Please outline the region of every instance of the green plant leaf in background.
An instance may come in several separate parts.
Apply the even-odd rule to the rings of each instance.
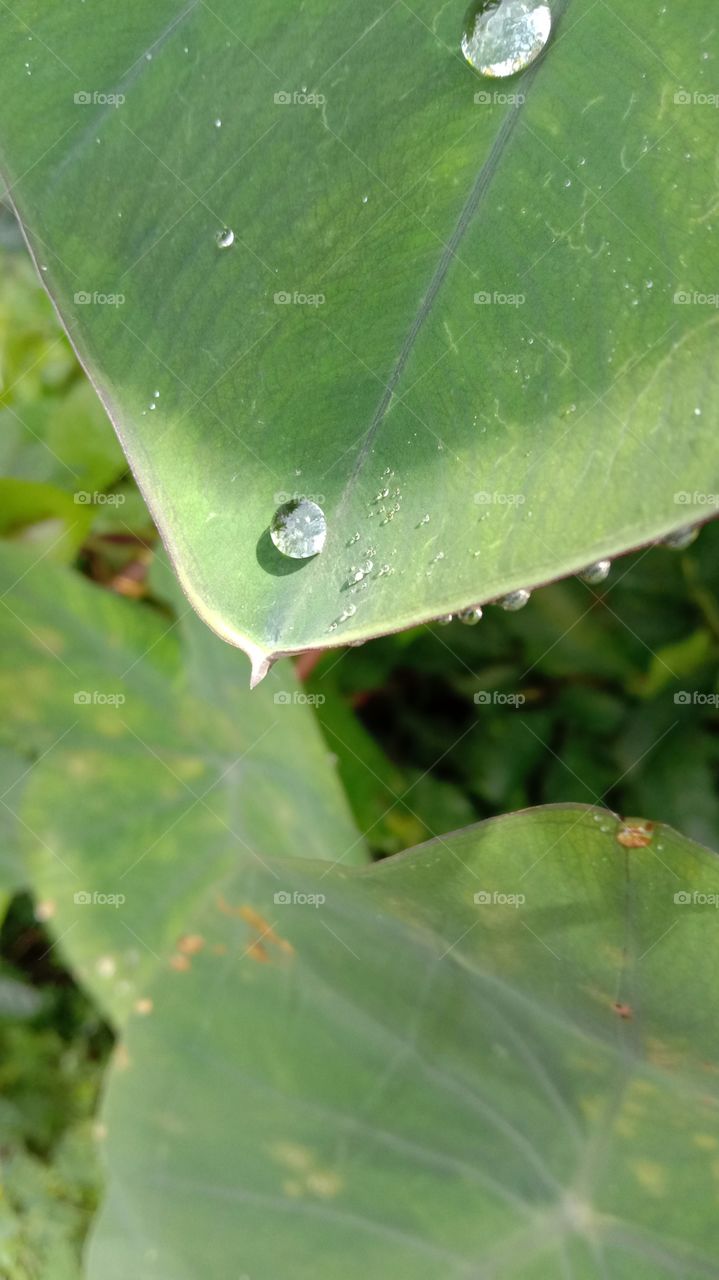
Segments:
[[[28,0],[21,15],[1,13],[0,66],[14,99],[0,130],[1,165],[36,261],[118,431],[192,603],[215,630],[250,653],[257,678],[272,655],[376,635],[578,570],[585,563],[653,540],[702,515],[719,488],[714,430],[718,398],[712,356],[716,339],[713,139],[713,2],[659,8],[653,0],[552,0],[554,31],[546,55],[519,78],[482,82],[458,55],[465,3],[342,3],[187,4],[182,0],[95,4],[90,28],[84,8]],[[325,551],[308,563],[285,562],[269,542],[268,525],[283,493],[315,496],[329,521]],[[215,237],[225,227],[235,234],[231,248],[219,248]]]
[[[221,893],[237,910],[229,916],[211,898],[197,904],[186,924],[205,944],[183,972],[156,969],[143,1017],[132,1018],[124,1057],[113,1072],[105,1109],[111,1184],[87,1263],[90,1280],[184,1280],[246,1275],[254,1280],[395,1277],[399,1280],[537,1280],[657,1280],[661,1276],[717,1277],[718,1120],[716,984],[718,863],[716,856],[665,828],[627,827],[605,811],[567,806],[523,812],[451,835],[363,871],[293,861],[274,864],[280,882],[258,866],[227,875]]]
[[[341,850],[348,865],[366,860],[364,841],[354,826],[311,711],[288,663],[277,668],[257,699],[243,686],[236,669],[239,655],[206,629],[183,599],[179,617],[128,602],[87,583],[78,574],[35,562],[28,550],[5,546],[0,564],[0,703],[3,707],[0,740],[12,754],[36,762],[2,813],[17,813],[30,884],[43,901],[76,973],[117,1021],[141,998],[152,970],[173,955],[177,964],[184,962],[183,923],[193,902],[214,893],[218,879],[240,865],[281,855],[337,859]],[[171,589],[181,596],[170,574]]]

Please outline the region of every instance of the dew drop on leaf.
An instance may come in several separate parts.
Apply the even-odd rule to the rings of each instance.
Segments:
[[[274,514],[270,527],[270,536],[276,548],[284,555],[293,559],[306,559],[320,553],[323,549],[327,533],[327,524],[325,516],[320,506],[306,498],[292,500],[280,506]]]
[[[525,607],[531,596],[530,591],[523,589],[519,589],[502,597],[498,602],[505,611],[513,612],[518,611]]]
[[[482,608],[478,606],[463,611],[458,614],[459,621],[465,625],[472,626],[477,624],[481,619],[483,615]]]
[[[466,17],[461,44],[462,51],[469,64],[483,76],[498,78],[514,75],[535,61],[546,45],[550,35],[552,20],[549,5],[542,0],[474,0]]]
[[[664,539],[664,545],[669,548],[675,550],[683,550],[691,546],[698,536],[700,531],[700,526],[697,525],[693,526],[686,526],[677,530]]]
[[[224,228],[216,234],[216,242],[219,248],[223,249],[231,247],[234,243],[235,236],[233,231],[229,228]]]
[[[590,585],[598,585],[606,580],[611,570],[611,560],[605,559],[590,565],[579,574],[580,579]]]

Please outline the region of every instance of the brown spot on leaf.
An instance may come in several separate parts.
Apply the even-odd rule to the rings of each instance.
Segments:
[[[630,849],[642,848],[651,844],[654,835],[655,823],[639,819],[630,818],[624,821],[616,836],[617,841],[624,847]]]
[[[205,947],[205,940],[199,935],[192,934],[186,935],[180,939],[177,945],[178,951],[185,955],[190,956],[197,954]]]
[[[136,1001],[134,1008],[136,1013],[142,1016],[148,1016],[153,1010],[153,1001],[149,998],[141,998]]]
[[[170,957],[170,966],[175,970],[179,972],[184,972],[189,970],[191,966],[190,960],[187,956],[180,954],[175,954]]]
[[[260,940],[255,940],[248,946],[246,953],[249,957],[261,963],[268,963],[270,959],[268,952]]]
[[[613,1008],[616,1014],[622,1019],[627,1020],[631,1020],[633,1016],[633,1009],[627,1004],[619,1002],[615,1002]]]

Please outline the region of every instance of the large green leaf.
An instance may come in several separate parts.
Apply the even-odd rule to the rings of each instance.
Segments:
[[[364,860],[364,843],[351,820],[311,710],[288,663],[277,668],[257,699],[249,693],[236,670],[241,658],[202,625],[186,604],[179,625],[171,616],[133,604],[90,585],[75,573],[35,563],[27,551],[3,545],[0,560],[0,745],[32,762],[17,792],[10,791],[0,817],[16,815],[29,862],[31,882],[80,976],[115,1017],[121,1017],[143,991],[153,969],[175,952],[193,904],[209,894],[214,901],[216,882],[231,870],[279,855],[336,858],[340,847],[348,864]]]
[[[184,1280],[246,1275],[254,1280],[395,1277],[399,1280],[570,1280],[657,1280],[658,1276],[715,1277],[719,1134],[716,997],[718,861],[715,855],[662,827],[628,836],[613,815],[576,806],[523,812],[451,835],[362,872],[287,861],[278,882],[262,868],[229,875],[221,888],[234,916],[207,899],[192,913],[192,929],[205,944],[185,972],[156,971],[143,1016],[132,1020],[108,1096],[110,1190],[88,1263],[90,1280]]]
[[[191,601],[213,628],[252,655],[258,677],[268,656],[373,635],[577,570],[587,562],[657,538],[707,511],[719,486],[713,425],[719,400],[712,357],[717,334],[716,279],[712,0],[659,8],[654,0],[551,0],[556,27],[544,58],[511,82],[481,81],[458,54],[465,0],[268,2],[98,1],[92,8],[27,0],[21,13],[1,13],[0,65],[14,102],[0,130],[2,166],[34,255],[123,442]],[[267,533],[279,493],[319,494],[330,528],[324,553],[302,565],[281,559]],[[215,233],[232,228],[235,245],[219,250]],[[368,560],[374,565],[354,591],[349,582]]]

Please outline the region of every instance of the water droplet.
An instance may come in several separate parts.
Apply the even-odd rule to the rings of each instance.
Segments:
[[[387,576],[393,573],[394,571],[392,567],[386,564],[379,569],[378,573],[378,577],[382,577]]]
[[[502,597],[498,602],[505,611],[515,612],[520,610],[525,607],[531,597],[531,592],[525,589],[519,589]]]
[[[430,514],[425,514],[421,519],[417,527],[420,527],[426,525],[430,522]]]
[[[437,619],[438,624],[442,626],[449,625],[453,620],[453,614],[448,614]]]
[[[700,525],[686,526],[674,532],[664,539],[664,545],[669,548],[675,550],[684,550],[694,543],[700,532]]]
[[[222,127],[222,122],[221,118],[217,117],[214,122],[215,127],[219,129],[220,128]]]
[[[578,575],[582,581],[590,585],[598,585],[606,580],[611,570],[611,560],[605,559],[590,565],[582,571]]]
[[[531,64],[543,50],[550,36],[552,20],[549,5],[542,0],[475,0],[466,17],[461,46],[465,58],[474,69],[484,76],[498,78],[513,75]]]
[[[234,243],[235,236],[233,231],[229,228],[224,228],[216,234],[216,241],[219,248],[223,249],[231,247]]]
[[[348,541],[347,546],[352,546],[360,540],[360,534],[358,530]]]
[[[306,559],[320,553],[323,549],[327,533],[327,522],[323,511],[317,504],[304,497],[286,502],[277,509],[270,525],[270,534],[275,547],[284,555],[293,559]]]
[[[472,626],[477,624],[482,618],[483,612],[481,607],[477,606],[463,611],[458,614],[459,621],[465,625]]]

